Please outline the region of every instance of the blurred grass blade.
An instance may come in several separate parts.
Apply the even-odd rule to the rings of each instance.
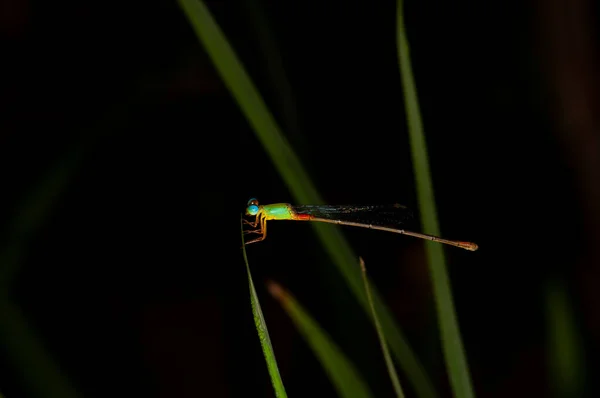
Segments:
[[[255,323],[261,345],[273,387],[277,398],[285,398],[287,396],[279,371],[267,327],[254,286],[246,253],[243,230],[243,224],[241,224],[242,232],[242,249],[248,277],[251,300],[251,305]]]
[[[179,0],[197,35],[215,66],[223,81],[234,97],[248,121],[265,146],[269,155],[286,182],[290,185],[290,181],[308,181],[308,176],[300,166],[300,162],[279,130],[274,118],[267,108],[262,98],[207,8],[203,2],[198,0]],[[298,197],[300,202],[309,202],[317,197],[316,189],[311,184],[305,184],[300,188],[289,187]]]
[[[548,338],[547,345],[550,376],[555,397],[579,397],[584,396],[585,375],[584,362],[581,338],[576,329],[575,323],[567,294],[561,281],[548,281],[546,288],[546,310]]]
[[[370,306],[373,320],[378,336],[390,378],[391,379],[396,396],[400,398],[404,398],[404,394],[392,359],[388,347],[383,330],[382,330],[375,308],[370,290],[368,277],[367,277],[365,264],[362,258],[359,258],[363,279],[365,289]]]
[[[298,111],[294,98],[292,88],[283,65],[283,60],[280,53],[273,33],[270,27],[270,23],[263,9],[265,4],[259,0],[244,0],[244,8],[253,27],[256,33],[256,39],[264,57],[268,77],[274,90],[275,100],[272,106],[279,106],[280,112],[288,137],[292,137],[297,149],[298,142],[302,142],[304,148],[305,141],[301,132]]]
[[[28,244],[47,219],[65,190],[83,158],[83,150],[87,148],[87,140],[76,146],[45,175],[41,179],[21,201],[18,208],[14,210],[12,218],[9,222],[3,235],[7,237],[0,247],[0,347],[14,371],[24,383],[29,396],[38,398],[55,397],[74,398],[78,396],[77,391],[65,373],[60,371],[59,365],[31,327],[19,306],[10,299],[10,292],[14,280],[18,272],[23,258],[27,253]]]
[[[2,242],[2,247],[0,251],[0,287],[4,292],[8,291],[21,263],[21,258],[26,251],[27,244],[44,223],[68,185],[82,158],[81,150],[77,148],[70,154],[61,159],[52,170],[42,177],[40,182],[22,199],[19,208],[15,209],[14,215],[8,224],[6,233],[8,237],[6,242]]]
[[[274,282],[269,282],[268,287],[271,294],[279,301],[309,345],[322,365],[340,397],[345,398],[351,398],[370,397],[372,396],[366,384],[352,363],[342,352],[329,336],[319,326],[300,305],[291,294],[284,290],[281,286]]]
[[[181,6],[215,67],[264,147],[297,203],[302,204],[322,204],[323,202],[296,155],[281,132],[274,119],[243,67],[204,3],[198,0],[179,0]],[[427,375],[395,322],[391,313],[384,304],[377,292],[373,290],[373,300],[392,351],[408,378],[413,384],[419,398],[432,398],[437,396]],[[355,296],[365,311],[369,312],[369,305],[364,290],[355,254],[336,226],[313,222],[312,226]]]
[[[79,396],[61,370],[59,364],[55,362],[37,337],[20,310],[5,297],[0,297],[0,331],[2,331],[2,351],[4,355],[10,358],[11,365],[17,370],[23,372],[18,376],[23,381],[23,385],[26,389],[26,395],[31,397],[40,398],[60,397],[65,398],[75,398]]]
[[[409,46],[404,25],[403,10],[403,0],[397,0],[397,39],[398,55],[408,124],[412,158],[423,230],[426,234],[440,235],[432,183],[430,176],[429,163],[415,85],[410,61]],[[466,359],[454,308],[449,278],[447,273],[443,249],[442,245],[429,241],[425,242],[441,334],[442,346],[451,384],[455,397],[469,398],[474,396],[471,379]]]

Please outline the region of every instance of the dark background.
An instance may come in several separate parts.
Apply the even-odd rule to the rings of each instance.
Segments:
[[[3,53],[0,98],[0,211],[1,233],[0,390],[7,397],[89,397],[122,396],[173,397],[273,395],[251,314],[246,275],[241,255],[239,216],[250,196],[264,203],[294,200],[218,75],[176,2],[44,2],[5,0],[0,8],[0,45]],[[600,390],[594,377],[600,332],[598,281],[600,252],[600,173],[597,108],[597,7],[589,0],[502,2],[407,0],[405,15],[443,237],[478,242],[479,252],[446,249],[456,308],[477,396],[558,396],[548,339],[554,330],[551,297],[564,291],[584,355],[581,393],[591,397]],[[327,203],[404,203],[418,212],[395,44],[395,2],[207,1]],[[268,240],[248,247],[249,259],[288,395],[334,394],[324,372],[281,308],[266,292],[264,281],[275,280],[290,290],[352,358],[377,396],[393,396],[374,331],[307,223],[270,223]],[[443,397],[451,396],[441,355],[423,242],[412,238],[347,228],[343,232],[367,264],[369,272]]]

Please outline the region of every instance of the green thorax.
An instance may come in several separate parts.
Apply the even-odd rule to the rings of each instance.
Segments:
[[[266,216],[267,220],[290,220],[294,219],[295,213],[289,204],[283,203],[278,203],[274,204],[265,205],[261,206],[262,210]]]

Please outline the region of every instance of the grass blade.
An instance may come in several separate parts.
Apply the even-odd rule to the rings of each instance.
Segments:
[[[23,373],[18,376],[23,380],[27,395],[36,398],[58,397],[65,398],[76,398],[80,396],[70,381],[63,373],[59,365],[50,354],[36,334],[21,310],[6,297],[0,297],[0,329],[2,335],[3,354],[10,359],[13,368]]]
[[[252,310],[257,331],[269,373],[276,397],[281,398],[286,398],[287,396],[279,371],[268,331],[267,327],[260,305],[252,278],[246,253],[243,230],[243,225],[241,222],[242,236],[242,250],[248,277],[251,301]]]
[[[404,94],[412,157],[414,168],[418,199],[421,212],[422,225],[425,233],[439,236],[439,228],[432,184],[430,176],[429,164],[426,145],[413,75],[410,61],[409,46],[404,25],[403,10],[403,0],[397,0],[397,40],[399,64]],[[445,259],[442,245],[431,242],[426,242],[426,250],[429,263],[441,334],[442,346],[453,392],[456,397],[467,398],[474,397],[471,379],[456,318],[449,279],[446,269]]]
[[[393,362],[391,357],[385,337],[376,312],[372,297],[366,272],[366,268],[363,259],[359,258],[363,279],[365,290],[370,306],[374,324],[377,332],[389,375],[391,380],[397,397],[404,398],[404,394]]]
[[[351,362],[333,341],[308,314],[300,305],[291,294],[284,290],[281,286],[274,282],[270,282],[268,285],[269,292],[279,301],[290,317],[313,351],[324,368],[339,395],[344,398],[351,398],[372,397],[367,385]]]
[[[548,324],[547,329],[549,333],[547,346],[550,371],[549,378],[552,382],[552,387],[556,397],[573,397],[584,396],[585,377],[584,360],[581,337],[578,333],[567,294],[561,281],[555,280],[547,283],[546,290],[546,315]]]
[[[0,245],[0,344],[10,364],[22,380],[28,380],[25,384],[28,394],[33,397],[54,397],[75,398],[80,395],[66,374],[60,371],[60,365],[52,354],[45,347],[42,340],[30,325],[26,315],[11,297],[10,291],[32,238],[44,224],[64,192],[83,158],[83,153],[89,143],[84,140],[59,161],[57,165],[41,179],[21,201],[19,207],[15,209],[6,229],[7,240]]]
[[[296,201],[300,204],[323,204],[322,200],[294,152],[283,135],[254,85],[204,3],[199,0],[178,0],[188,18],[201,43],[214,64],[217,71],[237,102]],[[413,384],[419,398],[430,398],[438,396],[422,366],[409,346],[391,314],[377,292],[373,290],[373,301],[380,317],[381,324],[393,353],[404,371]],[[365,311],[369,312],[369,306],[363,287],[355,255],[337,227],[314,222],[312,226],[355,296]]]

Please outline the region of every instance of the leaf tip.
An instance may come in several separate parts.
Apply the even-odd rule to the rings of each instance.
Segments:
[[[266,284],[267,284],[267,288],[269,292],[272,296],[278,300],[283,302],[286,301],[286,293],[282,287],[277,283],[273,281],[269,280]]]
[[[359,261],[361,269],[363,273],[366,273],[366,270],[365,263],[362,257],[359,256]]]

